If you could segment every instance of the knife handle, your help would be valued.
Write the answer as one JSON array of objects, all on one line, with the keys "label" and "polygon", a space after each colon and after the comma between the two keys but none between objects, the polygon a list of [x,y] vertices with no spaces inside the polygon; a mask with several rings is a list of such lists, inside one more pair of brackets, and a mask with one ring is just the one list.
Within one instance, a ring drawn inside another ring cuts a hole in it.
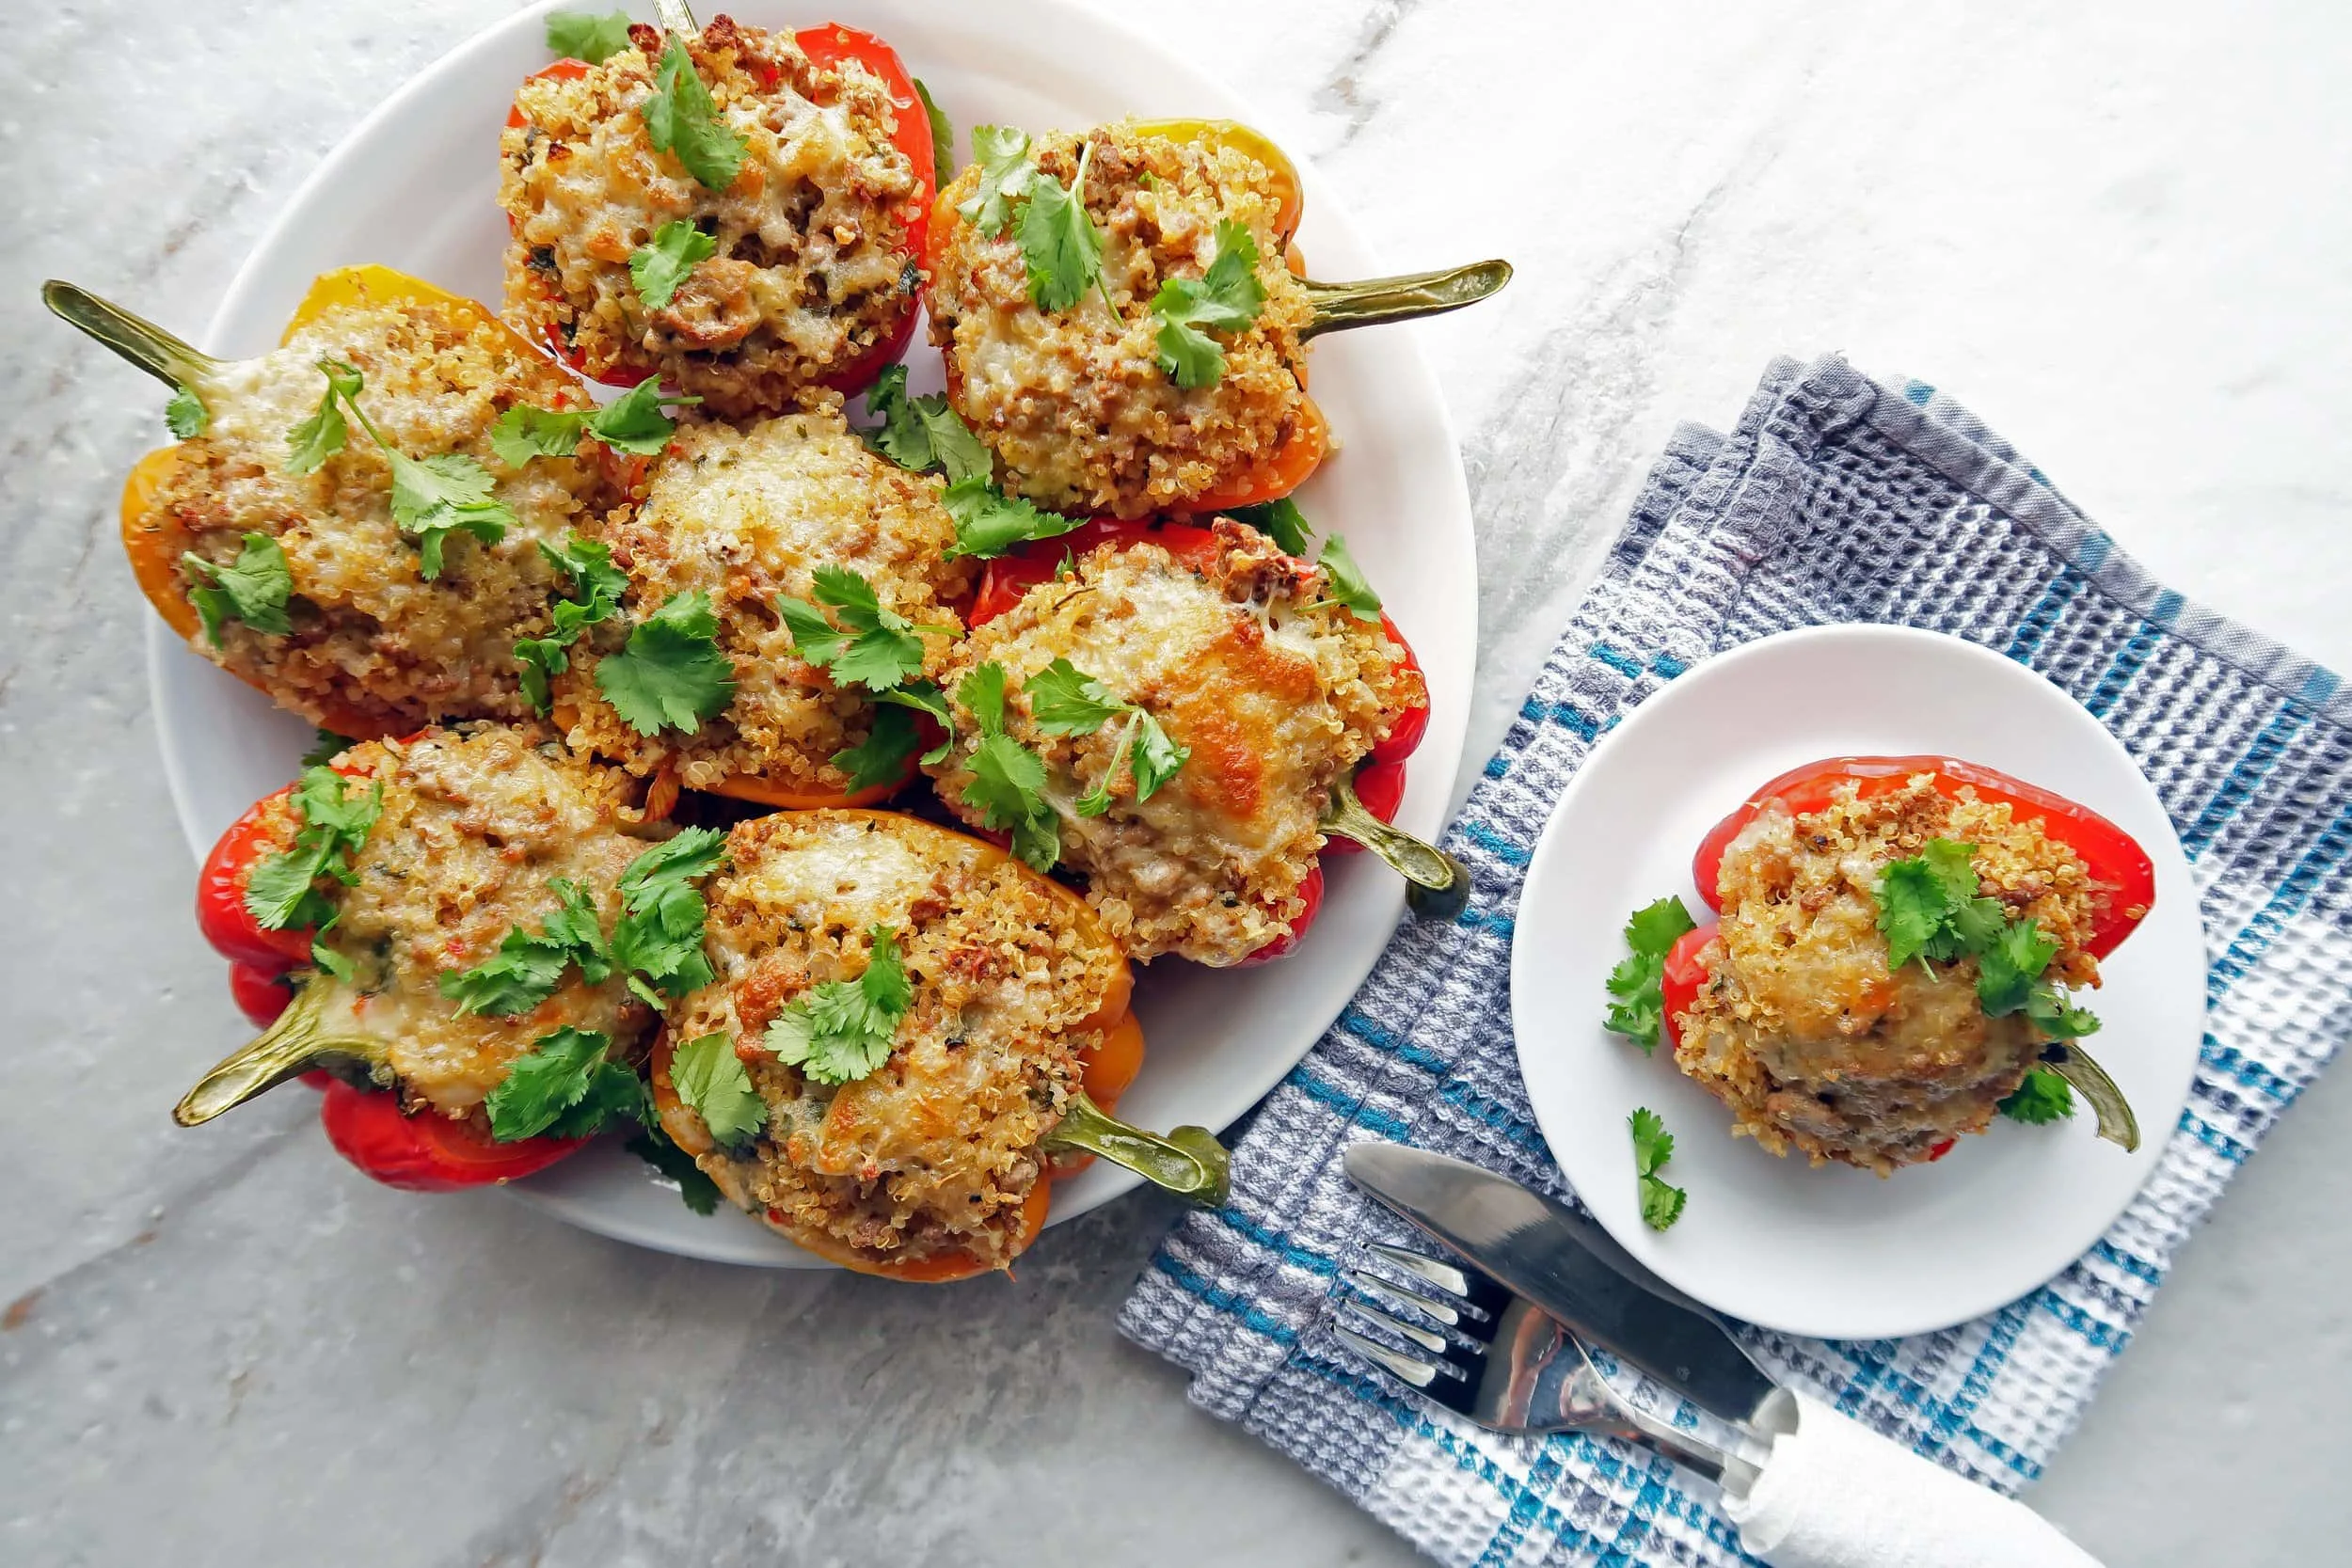
[{"label": "knife handle", "polygon": [[1740,1529],[1742,1547],[1776,1568],[2100,1568],[2096,1560],[2025,1505],[1986,1490],[1802,1393],[1795,1395],[1794,1430],[1773,1437],[1769,1458],[1743,1497],[1726,1489],[1724,1509]]}]

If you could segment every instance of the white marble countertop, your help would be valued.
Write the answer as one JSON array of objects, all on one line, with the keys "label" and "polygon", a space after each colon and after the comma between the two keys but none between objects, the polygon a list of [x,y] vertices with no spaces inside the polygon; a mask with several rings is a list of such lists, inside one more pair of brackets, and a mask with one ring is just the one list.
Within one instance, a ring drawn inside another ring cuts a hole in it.
[{"label": "white marble countertop", "polygon": [[[850,1277],[744,1272],[632,1252],[489,1195],[424,1202],[372,1186],[325,1150],[304,1096],[262,1103],[196,1137],[163,1116],[174,1092],[239,1033],[218,968],[185,916],[193,875],[159,779],[137,638],[145,614],[111,536],[120,471],[160,435],[154,389],[38,314],[35,281],[66,274],[169,323],[202,324],[253,238],[328,147],[394,83],[512,8],[497,0],[385,5],[67,0],[14,16],[0,70],[0,163],[12,213],[0,245],[7,604],[0,619],[0,797],[11,895],[0,915],[9,1022],[0,1084],[0,1560],[37,1563],[544,1564],[1210,1561],[1403,1562],[1405,1547],[1302,1473],[1185,1405],[1175,1372],[1115,1337],[1112,1312],[1172,1211],[1131,1197],[1049,1235],[1012,1281],[932,1294]],[[1771,355],[1841,349],[1868,371],[1919,374],[1969,402],[2162,577],[2342,669],[2352,668],[2352,139],[2338,99],[2352,71],[2352,16],[2322,6],[1613,6],[1476,0],[1199,0],[1158,16],[1322,166],[1397,266],[1507,254],[1520,277],[1494,305],[1422,328],[1467,446],[1482,535],[1484,637],[1472,758],[1490,749],[1648,463],[1678,418],[1727,424]],[[2338,1418],[2352,1402],[2351,1072],[2312,1091],[2224,1199],[2034,1501],[2115,1565],[2334,1560],[2352,1530]]]}]

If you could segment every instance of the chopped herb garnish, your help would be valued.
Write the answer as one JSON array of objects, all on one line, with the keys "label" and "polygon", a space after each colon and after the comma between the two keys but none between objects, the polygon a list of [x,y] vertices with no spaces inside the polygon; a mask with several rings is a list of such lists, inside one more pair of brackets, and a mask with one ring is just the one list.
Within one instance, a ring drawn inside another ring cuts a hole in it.
[{"label": "chopped herb garnish", "polygon": [[954,133],[950,119],[938,104],[923,81],[918,76],[912,80],[925,110],[930,133],[934,156],[934,171],[936,182],[944,186],[955,171]]},{"label": "chopped herb garnish", "polygon": [[1631,1038],[1646,1053],[1653,1051],[1660,1037],[1663,1011],[1662,984],[1664,959],[1676,942],[1696,925],[1681,899],[1669,896],[1633,912],[1623,930],[1630,954],[1616,964],[1606,984],[1611,1000],[1604,1022],[1607,1029]]},{"label": "chopped herb garnish", "polygon": [[1153,717],[1137,705],[1120,699],[1095,678],[1078,670],[1065,657],[1058,657],[1025,682],[1023,689],[1029,699],[1032,722],[1046,735],[1089,736],[1116,718],[1126,716],[1127,721],[1101,783],[1075,803],[1080,816],[1104,816],[1112,804],[1112,786],[1123,763],[1132,769],[1137,801],[1147,800],[1189,759],[1189,749],[1174,744]]},{"label": "chopped herb garnish", "polygon": [[1666,1184],[1657,1173],[1671,1158],[1675,1141],[1657,1114],[1645,1107],[1633,1111],[1629,1121],[1634,1149],[1640,1212],[1645,1226],[1656,1231],[1665,1231],[1679,1219],[1687,1198],[1684,1190]]},{"label": "chopped herb garnish", "polygon": [[358,742],[351,738],[321,727],[315,729],[313,743],[300,760],[305,768],[327,764]]},{"label": "chopped herb garnish", "polygon": [[993,472],[993,459],[987,449],[940,394],[912,398],[906,396],[907,369],[902,365],[887,368],[865,397],[866,409],[883,422],[866,436],[870,444],[898,465],[916,471],[943,470],[951,484],[976,477],[985,481]]},{"label": "chopped herb garnish", "polygon": [[521,687],[535,711],[544,715],[550,709],[550,680],[569,667],[568,649],[588,627],[612,616],[628,586],[627,573],[612,564],[609,546],[573,536],[558,547],[540,543],[540,551],[549,563],[570,578],[574,598],[557,600],[552,607],[553,628],[547,637],[517,640],[514,649],[521,669]]},{"label": "chopped herb garnish", "polygon": [[624,1147],[650,1165],[659,1175],[676,1184],[682,1200],[692,1212],[707,1216],[715,1212],[722,1195],[713,1180],[700,1169],[692,1157],[677,1147],[655,1119],[629,1138]]},{"label": "chopped herb garnish", "polygon": [[1360,621],[1377,623],[1381,618],[1381,602],[1352,556],[1342,536],[1335,532],[1327,537],[1317,558],[1332,602],[1336,602]]},{"label": "chopped herb garnish", "polygon": [[[682,39],[672,34],[656,68],[654,91],[643,102],[640,111],[655,150],[674,154],[687,173],[711,191],[725,191],[734,182],[745,156],[745,141],[723,121],[709,90],[699,75]],[[651,301],[658,309],[668,301],[667,292],[659,302]]]},{"label": "chopped herb garnish", "polygon": [[675,422],[662,412],[663,404],[698,404],[700,398],[668,392],[656,376],[639,384],[601,408],[550,410],[519,404],[508,408],[492,426],[490,440],[495,453],[510,467],[519,467],[538,457],[574,456],[583,434],[615,451],[646,456],[660,454],[675,434]]},{"label": "chopped herb garnish", "polygon": [[167,427],[175,439],[187,440],[202,434],[209,426],[209,412],[196,391],[183,386],[177,388],[167,403],[165,416]]},{"label": "chopped herb garnish", "polygon": [[558,10],[548,14],[545,36],[548,48],[559,57],[576,58],[592,65],[630,47],[629,33],[630,20],[626,12],[618,10],[600,15],[580,11]]},{"label": "chopped herb garnish", "polygon": [[869,933],[872,944],[866,970],[854,981],[829,981],[813,986],[783,1009],[768,1028],[764,1043],[787,1065],[799,1068],[807,1078],[829,1085],[847,1084],[870,1074],[887,1060],[900,1022],[911,1004],[913,992],[901,961],[894,928],[877,924]]},{"label": "chopped herb garnish", "polygon": [[539,1136],[585,1137],[623,1122],[641,1123],[650,1118],[643,1082],[626,1064],[611,1059],[611,1038],[602,1033],[565,1026],[537,1039],[531,1051],[511,1063],[506,1076],[485,1099],[494,1138],[502,1142]]},{"label": "chopped herb garnish", "polygon": [[230,620],[239,621],[263,635],[284,635],[292,629],[286,610],[291,594],[291,574],[282,549],[271,537],[259,532],[246,532],[237,561],[224,566],[189,551],[183,554],[183,566],[191,581],[187,592],[213,646],[220,646],[222,626]]},{"label": "chopped herb garnish", "polygon": [[666,309],[694,265],[717,253],[717,242],[686,220],[670,220],[658,228],[650,243],[632,251],[628,263],[633,283],[646,308],[656,310]]},{"label": "chopped herb garnish", "polygon": [[814,569],[812,590],[820,605],[831,608],[840,628],[816,605],[790,595],[778,595],[777,609],[794,640],[795,654],[808,663],[830,672],[836,682],[880,691],[895,688],[921,673],[926,650],[918,632],[948,630],[944,626],[917,626],[883,605],[869,580],[843,565],[826,564]]},{"label": "chopped herb garnish", "polygon": [[1159,325],[1156,340],[1160,368],[1182,388],[1198,389],[1214,386],[1222,376],[1226,362],[1223,349],[1208,331],[1236,331],[1254,324],[1267,295],[1256,271],[1261,253],[1247,227],[1227,218],[1216,230],[1216,252],[1201,278],[1169,277],[1161,285],[1151,305]]},{"label": "chopped herb garnish", "polygon": [[619,879],[622,911],[612,936],[609,952],[615,967],[628,975],[629,990],[654,1006],[664,1006],[663,996],[676,997],[710,983],[715,975],[702,945],[707,905],[697,884],[725,860],[725,834],[710,829],[691,828],[636,857]]},{"label": "chopped herb garnish", "polygon": [[1025,499],[1007,496],[981,475],[976,474],[949,484],[941,494],[940,500],[956,524],[957,538],[944,555],[950,560],[965,556],[982,560],[1000,556],[1020,543],[1058,536],[1079,528],[1086,519],[1041,509]]},{"label": "chopped herb garnish", "polygon": [[1085,205],[1084,193],[1094,144],[1089,139],[1083,148],[1071,185],[1066,188],[1036,170],[1026,183],[1017,228],[1018,242],[1025,263],[1030,298],[1040,309],[1056,313],[1071,309],[1089,289],[1102,284],[1109,300],[1103,267],[1105,242]]},{"label": "chopped herb garnish", "polygon": [[445,542],[450,533],[464,531],[485,545],[498,543],[516,520],[511,511],[494,497],[495,478],[476,459],[453,451],[414,459],[392,447],[358,402],[364,384],[361,372],[346,363],[325,357],[317,362],[328,384],[317,411],[291,433],[288,473],[310,473],[348,443],[346,414],[356,420],[388,459],[391,471],[390,511],[396,526],[420,543],[420,574],[427,580],[437,579],[442,570]]},{"label": "chopped herb garnish", "polygon": [[2066,1080],[2051,1069],[2037,1066],[2029,1070],[2016,1090],[1997,1102],[2000,1114],[2026,1124],[2042,1125],[2073,1117],[2074,1108],[2073,1091]]},{"label": "chopped herb garnish", "polygon": [[1270,538],[1286,554],[1304,559],[1309,556],[1312,541],[1312,530],[1295,502],[1287,496],[1274,501],[1247,507],[1228,509],[1226,515],[1257,529]]},{"label": "chopped herb garnish", "polygon": [[735,687],[733,661],[716,644],[717,621],[707,593],[696,591],[674,595],[632,629],[623,649],[598,661],[595,682],[623,720],[644,736],[655,736],[667,726],[690,735],[698,732],[701,721],[722,712],[732,699]]},{"label": "chopped herb garnish", "polygon": [[712,1032],[691,1039],[675,1048],[670,1064],[671,1085],[682,1101],[703,1119],[714,1141],[739,1148],[759,1136],[766,1129],[770,1109],[752,1085],[748,1071],[725,1033]]},{"label": "chopped herb garnish", "polygon": [[958,684],[956,701],[973,713],[980,739],[965,762],[973,780],[962,789],[962,802],[982,812],[986,827],[1011,834],[1013,854],[1035,870],[1049,871],[1059,854],[1058,816],[1042,793],[1047,775],[1043,761],[1005,733],[1005,696],[1008,675],[1002,665],[991,660],[978,666]]},{"label": "chopped herb garnish", "polygon": [[458,1002],[460,1012],[511,1017],[529,1012],[555,993],[567,968],[576,967],[587,985],[601,984],[611,974],[612,960],[593,897],[568,879],[555,879],[548,886],[558,906],[547,914],[538,932],[532,933],[518,925],[508,931],[494,956],[469,970],[441,973],[437,983],[441,995]]},{"label": "chopped herb garnish", "polygon": [[326,766],[308,767],[291,796],[302,822],[291,849],[257,863],[247,876],[243,904],[259,925],[267,929],[325,927],[336,917],[335,906],[314,884],[326,877],[350,887],[358,879],[351,859],[369,835],[380,815],[383,790],[379,780],[367,791],[346,795],[342,777]]},{"label": "chopped herb garnish", "polygon": [[1015,128],[977,124],[972,132],[974,160],[980,166],[977,193],[958,205],[959,214],[991,239],[1001,235],[1012,218],[1012,204],[1023,196],[1037,171],[1030,158],[1030,142],[1026,134]]}]

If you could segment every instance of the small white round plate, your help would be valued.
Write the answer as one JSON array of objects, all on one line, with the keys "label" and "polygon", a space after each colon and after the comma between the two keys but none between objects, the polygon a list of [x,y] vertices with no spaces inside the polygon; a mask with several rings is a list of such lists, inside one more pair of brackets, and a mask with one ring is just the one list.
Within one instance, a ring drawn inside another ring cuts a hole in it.
[{"label": "small white round plate", "polygon": [[[497,201],[499,133],[519,80],[548,63],[542,6],[483,32],[402,87],[334,150],[239,271],[203,345],[228,356],[267,351],[315,274],[342,264],[383,262],[487,303],[500,299],[504,222]],[[1346,443],[1299,494],[1311,520],[1343,531],[1424,666],[1433,704],[1431,727],[1414,764],[1399,824],[1427,837],[1440,826],[1461,750],[1476,653],[1475,544],[1460,457],[1437,385],[1407,328],[1337,335],[1314,348],[1314,395]],[[966,158],[974,124],[1074,129],[1127,115],[1231,117],[1297,141],[1145,34],[1062,0],[705,0],[704,11],[778,29],[834,20],[888,39],[950,117]],[[1333,858],[1323,913],[1297,951],[1276,965],[1220,974],[1170,959],[1142,977],[1136,999],[1151,1055],[1120,1111],[1143,1126],[1227,1125],[1273,1086],[1339,1012],[1381,952],[1403,909],[1402,882],[1369,856]],[[246,805],[294,777],[311,731],[189,650],[156,624],[149,627],[151,683],[168,781],[187,839],[199,856]],[[513,1190],[591,1230],[661,1250],[721,1260],[785,1266],[819,1266],[743,1214],[693,1215],[618,1147],[597,1147]],[[1370,277],[1474,258],[1431,254],[1376,260],[1311,168],[1302,166],[1306,214],[1300,243],[1321,277]],[[1057,1190],[1053,1223],[1079,1215],[1136,1184],[1135,1176],[1101,1162]],[[938,356],[920,334],[908,360],[915,391],[943,384]]]},{"label": "small white round plate", "polygon": [[[2205,955],[2195,889],[2183,850],[2154,793],[2120,744],[2074,701],[2033,672],[1958,638],[1903,628],[1858,625],[1783,632],[1707,660],[1646,700],[1595,749],[1557,804],[1531,863],[1517,921],[1512,970],[1514,1028],[1523,1079],[1547,1142],[1580,1197],[1613,1236],[1667,1282],[1726,1314],[1785,1332],[1833,1338],[1874,1338],[1933,1331],[1979,1316],[2037,1288],[2097,1241],[2148,1179],[2178,1122],[2201,1040]],[[1651,1056],[1602,1027],[1605,977],[1626,951],[1621,930],[1629,911],[1672,894],[1703,917],[1690,863],[1703,834],[1764,782],[1812,760],[1846,754],[1943,753],[1983,764],[2079,801],[2131,832],[2154,861],[2157,898],[2149,918],[2102,965],[2105,985],[2087,998],[2104,1026],[2090,1042],[2134,1108],[2143,1134],[2136,1154],[2096,1138],[2087,1105],[2066,1123],[2034,1128],[2001,1119],[1940,1160],[1886,1177],[1772,1154],[1731,1132],[1721,1103],[1676,1070],[1665,1049]],[[1629,1116],[1644,1105],[1657,1111],[1677,1141],[1663,1178],[1689,1193],[1683,1217],[1666,1233],[1651,1232],[1639,1218]]]}]

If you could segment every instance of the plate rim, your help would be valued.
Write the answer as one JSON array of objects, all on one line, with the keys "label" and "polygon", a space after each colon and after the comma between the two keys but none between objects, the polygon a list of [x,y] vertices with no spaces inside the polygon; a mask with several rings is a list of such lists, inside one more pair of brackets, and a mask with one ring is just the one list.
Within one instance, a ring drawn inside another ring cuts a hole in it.
[{"label": "plate rim", "polygon": [[[1446,398],[1415,332],[1383,334],[1383,376],[1409,387],[1431,436],[1452,455],[1440,477],[1446,515],[1466,564],[1457,602],[1438,607],[1464,653],[1442,681],[1430,680],[1431,721],[1399,823],[1433,840],[1447,818],[1460,773],[1480,652],[1477,540],[1461,446]],[[284,201],[240,261],[204,329],[203,344],[217,353],[236,317],[251,312],[270,261],[305,212],[361,157],[360,147],[432,91],[435,82],[476,55],[505,46],[513,35],[541,29],[545,15],[567,0],[543,0],[470,33],[402,81],[345,131]],[[965,0],[953,16],[928,23],[935,33],[970,34],[993,11],[1020,18],[1014,37],[1048,27],[1083,41],[1069,52],[1081,57],[1104,47],[1130,50],[1168,74],[1182,93],[1259,125],[1288,124],[1289,116],[1267,116],[1195,63],[1117,15],[1064,0]],[[551,1174],[504,1185],[505,1192],[593,1233],[669,1254],[753,1266],[832,1268],[761,1226],[755,1240],[790,1249],[750,1255],[747,1248],[657,1233],[584,1198],[555,1189]],[[200,821],[187,766],[204,743],[185,716],[166,701],[169,669],[186,660],[211,666],[150,615],[145,631],[147,688],[167,793],[191,854],[200,865],[213,837]],[[1199,1116],[1220,1132],[1264,1098],[1311,1049],[1378,962],[1404,910],[1403,885],[1383,883],[1369,892],[1388,908],[1381,946],[1367,951],[1344,989],[1311,1029],[1302,1028],[1294,1049],[1268,1051],[1262,1039],[1235,1037],[1227,1048],[1247,1064],[1233,1070],[1234,1087]],[[1134,1174],[1103,1165],[1083,1177],[1090,1191],[1057,1196],[1047,1227],[1076,1218],[1142,1184]],[[1343,203],[1311,160],[1294,151],[1309,211],[1360,248],[1369,250]],[[882,0],[833,0],[828,19],[857,24],[871,11],[930,19],[933,12]],[[921,24],[874,29],[898,42],[923,36]]]},{"label": "plate rim", "polygon": [[[2083,735],[2122,761],[2165,831],[2159,843],[2147,846],[2160,874],[2169,868],[2188,895],[2182,907],[2205,963],[2211,963],[2193,872],[2171,818],[2141,767],[2117,736],[2070,693],[2035,670],[1957,634],[1888,623],[1844,622],[1787,628],[1709,655],[1635,707],[1585,755],[1548,813],[1522,881],[1510,958],[1514,1060],[1549,1154],[1565,1175],[1558,1148],[1565,1126],[1561,1111],[1545,1112],[1548,1096],[1529,1077],[1530,1040],[1543,1032],[1528,1016],[1539,941],[1530,941],[1530,925],[1541,927],[1547,901],[1535,895],[1565,872],[1564,820],[1606,752],[1647,715],[1674,711],[1654,706],[1658,699],[1708,670],[1768,657],[1783,647],[1803,643],[1898,640],[1931,645],[2005,678],[2035,680],[2083,721]],[[2123,1157],[2143,1163],[2141,1174],[2093,1224],[2088,1217],[2053,1234],[2074,1239],[2054,1264],[2016,1289],[1999,1283],[1931,1312],[1858,1311],[1842,1320],[1827,1312],[1806,1322],[1777,1312],[1749,1313],[1737,1302],[1719,1299],[1707,1278],[1693,1278],[1680,1259],[1646,1244],[1655,1239],[1643,1231],[1629,1239],[1599,1208],[1582,1205],[1595,1220],[1671,1286],[1743,1323],[1804,1338],[1862,1340],[1901,1338],[1947,1330],[1981,1318],[2038,1291],[2097,1243],[2147,1188],[2159,1167],[2193,1084],[2197,1057],[2190,1052],[2157,1115],[2139,1114],[2143,1148]]]}]

